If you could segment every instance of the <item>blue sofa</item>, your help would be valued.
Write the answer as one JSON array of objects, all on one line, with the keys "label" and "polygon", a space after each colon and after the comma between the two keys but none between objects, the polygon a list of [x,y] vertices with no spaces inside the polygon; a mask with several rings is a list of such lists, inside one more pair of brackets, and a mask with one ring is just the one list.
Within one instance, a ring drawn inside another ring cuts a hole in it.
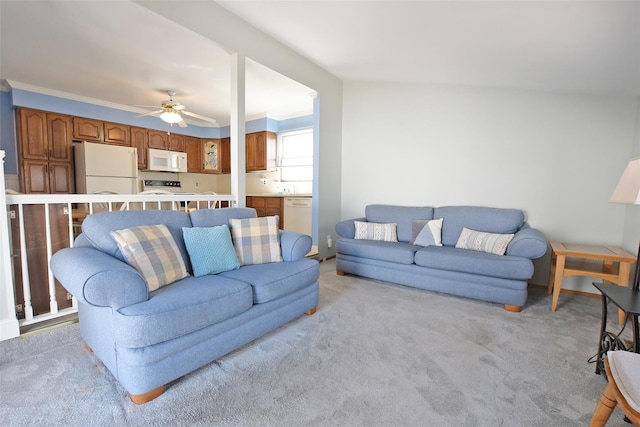
[{"label": "blue sofa", "polygon": [[[506,310],[519,312],[526,303],[528,281],[534,274],[533,260],[546,254],[548,244],[543,234],[527,225],[522,210],[467,206],[425,207],[413,207],[386,205],[368,205],[365,209],[365,217],[341,221],[335,226],[339,238],[336,244],[336,273],[342,275],[346,273],[427,290],[504,304]],[[482,232],[514,235],[503,256],[474,250],[455,248],[464,227]],[[421,246],[410,244],[412,237],[412,220],[430,220],[442,218],[442,246]],[[355,221],[397,224],[397,242],[355,239]]]},{"label": "blue sofa", "polygon": [[256,210],[248,208],[200,209],[191,213],[156,210],[97,213],[86,218],[73,248],[61,249],[51,258],[51,268],[55,276],[77,300],[81,334],[88,348],[92,350],[127,391],[134,403],[146,403],[163,393],[164,385],[207,364],[304,314],[313,314],[318,304],[319,263],[305,257],[311,248],[311,237],[298,233],[279,230],[283,262],[249,265],[217,274],[197,277],[192,275],[150,292],[141,274],[125,262],[118,246],[110,235],[111,231],[143,225],[165,224],[176,242],[189,273],[192,269],[183,237],[182,227],[211,227],[229,223],[230,218],[242,219],[256,217]]}]

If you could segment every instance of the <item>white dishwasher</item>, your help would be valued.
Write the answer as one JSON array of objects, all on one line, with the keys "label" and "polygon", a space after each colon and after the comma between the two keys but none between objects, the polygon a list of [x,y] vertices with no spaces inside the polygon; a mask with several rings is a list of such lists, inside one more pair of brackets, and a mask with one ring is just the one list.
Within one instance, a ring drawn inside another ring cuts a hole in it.
[{"label": "white dishwasher", "polygon": [[284,200],[284,230],[299,232],[311,236],[312,230],[312,197],[286,197]]}]

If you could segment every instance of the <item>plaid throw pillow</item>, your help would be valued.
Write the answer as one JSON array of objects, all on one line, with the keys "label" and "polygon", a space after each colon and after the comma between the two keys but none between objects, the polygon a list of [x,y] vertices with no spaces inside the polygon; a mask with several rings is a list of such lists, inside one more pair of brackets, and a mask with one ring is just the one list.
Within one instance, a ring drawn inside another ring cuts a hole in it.
[{"label": "plaid throw pillow", "polygon": [[241,265],[259,264],[275,262],[282,262],[281,250],[280,246],[278,226],[279,216],[266,217],[243,219],[229,219],[233,243],[239,261]]},{"label": "plaid throw pillow", "polygon": [[166,226],[162,225],[142,226],[134,227],[127,229],[112,231],[111,235],[117,243],[127,263],[133,267],[143,276],[147,283],[148,290],[152,291],[188,276],[184,262],[176,243]]},{"label": "plaid throw pillow", "polygon": [[463,227],[463,228],[455,247],[459,248],[485,252],[498,255],[504,255],[508,245],[513,238],[515,234],[499,234],[476,231]]}]

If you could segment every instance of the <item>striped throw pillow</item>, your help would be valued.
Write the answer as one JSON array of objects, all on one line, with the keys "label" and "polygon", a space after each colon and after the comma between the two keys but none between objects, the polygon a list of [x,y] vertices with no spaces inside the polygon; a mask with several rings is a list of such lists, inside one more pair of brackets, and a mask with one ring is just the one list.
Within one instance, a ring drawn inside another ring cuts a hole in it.
[{"label": "striped throw pillow", "polygon": [[393,242],[397,242],[397,223],[379,223],[355,221],[355,239],[373,240]]},{"label": "striped throw pillow", "polygon": [[117,243],[127,263],[133,267],[143,276],[147,283],[148,290],[152,291],[188,276],[182,256],[172,235],[166,225],[139,226],[121,230],[112,231],[111,235]]},{"label": "striped throw pillow", "polygon": [[459,248],[485,252],[498,255],[504,255],[508,245],[513,238],[515,234],[499,234],[476,231],[463,227],[463,228],[455,247]]},{"label": "striped throw pillow", "polygon": [[278,226],[279,216],[264,217],[244,219],[229,219],[229,223],[234,247],[239,261],[241,265],[259,264],[277,262],[282,262],[282,260]]}]

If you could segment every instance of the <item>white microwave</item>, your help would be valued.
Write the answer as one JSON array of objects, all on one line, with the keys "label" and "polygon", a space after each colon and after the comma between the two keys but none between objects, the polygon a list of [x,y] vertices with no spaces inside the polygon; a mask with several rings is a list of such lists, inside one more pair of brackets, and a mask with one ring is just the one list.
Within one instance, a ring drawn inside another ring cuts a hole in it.
[{"label": "white microwave", "polygon": [[187,154],[182,152],[178,152],[163,150],[148,148],[148,169],[152,171],[183,172],[187,172]]}]

